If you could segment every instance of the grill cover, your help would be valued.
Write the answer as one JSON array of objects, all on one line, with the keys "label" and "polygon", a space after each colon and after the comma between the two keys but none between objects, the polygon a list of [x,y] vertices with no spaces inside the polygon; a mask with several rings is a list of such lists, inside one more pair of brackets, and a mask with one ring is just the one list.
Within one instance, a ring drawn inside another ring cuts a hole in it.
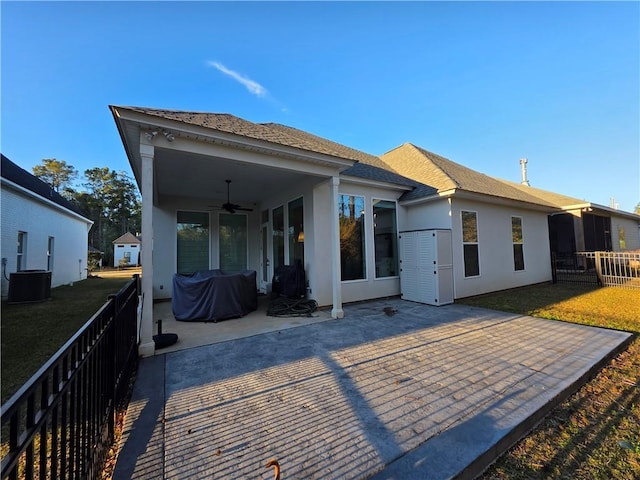
[{"label": "grill cover", "polygon": [[172,308],[175,319],[181,321],[216,321],[225,319],[241,317],[257,309],[256,270],[246,270],[239,273],[227,274],[220,270],[199,271],[191,275],[175,274],[173,278]]}]

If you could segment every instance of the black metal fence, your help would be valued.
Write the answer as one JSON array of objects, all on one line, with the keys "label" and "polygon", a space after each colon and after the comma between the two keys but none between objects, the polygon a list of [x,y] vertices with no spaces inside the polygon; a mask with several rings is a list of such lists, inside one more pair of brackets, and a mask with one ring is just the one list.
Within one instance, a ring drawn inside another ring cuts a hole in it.
[{"label": "black metal fence", "polygon": [[640,288],[640,252],[579,252],[568,255],[552,255],[552,274],[554,283],[565,283],[585,285],[610,286],[629,288]]},{"label": "black metal fence", "polygon": [[140,288],[138,275],[107,301],[94,315],[2,408],[1,479],[100,479],[106,457],[113,441],[116,410],[125,398],[130,380],[137,363],[137,307]]}]

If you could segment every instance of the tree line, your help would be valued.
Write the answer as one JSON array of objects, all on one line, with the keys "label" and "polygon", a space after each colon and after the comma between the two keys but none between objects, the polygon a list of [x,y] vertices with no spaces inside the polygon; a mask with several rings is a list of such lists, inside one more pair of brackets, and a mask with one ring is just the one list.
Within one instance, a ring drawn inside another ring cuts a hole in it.
[{"label": "tree line", "polygon": [[103,265],[113,265],[113,240],[128,232],[135,234],[141,232],[141,199],[135,184],[126,172],[113,170],[106,167],[97,167],[85,170],[79,182],[81,189],[77,189],[75,181],[79,178],[79,172],[71,165],[62,160],[52,159],[42,159],[41,164],[33,167],[33,174],[50,185],[58,193],[75,204],[85,216],[95,222],[89,232],[88,244],[103,252]]}]

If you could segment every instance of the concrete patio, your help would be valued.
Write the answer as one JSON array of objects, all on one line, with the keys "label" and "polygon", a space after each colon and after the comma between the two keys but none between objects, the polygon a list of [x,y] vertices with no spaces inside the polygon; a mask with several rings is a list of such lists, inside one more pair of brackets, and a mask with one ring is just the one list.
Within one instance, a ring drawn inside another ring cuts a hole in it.
[{"label": "concrete patio", "polygon": [[[171,325],[170,306],[159,304],[157,309],[168,308],[165,332],[180,327],[191,328],[198,340],[181,340],[173,350],[142,360],[126,419],[114,479],[268,479],[274,474],[264,466],[271,457],[279,459],[283,479],[435,479],[475,477],[508,446],[524,435],[549,411],[603,365],[631,336],[625,333],[457,305],[434,307],[391,299],[345,306],[345,319],[331,320],[325,312],[314,318],[271,319],[268,327],[260,315],[213,324]],[[397,310],[391,317],[382,311],[387,306]],[[229,333],[235,323],[242,335]]]}]

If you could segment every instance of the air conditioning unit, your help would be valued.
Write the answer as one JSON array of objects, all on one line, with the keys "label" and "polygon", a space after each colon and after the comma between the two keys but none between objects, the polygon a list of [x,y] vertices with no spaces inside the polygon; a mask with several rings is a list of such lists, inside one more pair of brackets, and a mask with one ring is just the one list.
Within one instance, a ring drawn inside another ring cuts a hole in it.
[{"label": "air conditioning unit", "polygon": [[51,272],[44,270],[26,270],[17,272],[11,273],[9,278],[8,303],[25,303],[45,301],[51,297]]}]

